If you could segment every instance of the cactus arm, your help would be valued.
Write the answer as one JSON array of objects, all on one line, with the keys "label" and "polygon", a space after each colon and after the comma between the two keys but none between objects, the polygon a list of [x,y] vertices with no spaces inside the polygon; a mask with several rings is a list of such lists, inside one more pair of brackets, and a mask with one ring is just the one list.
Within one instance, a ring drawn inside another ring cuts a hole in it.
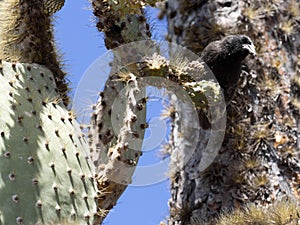
[{"label": "cactus arm", "polygon": [[[130,182],[131,178],[140,155],[140,152],[135,150],[140,150],[142,146],[141,141],[139,141],[139,146],[135,146],[134,151],[131,147],[130,140],[143,140],[145,130],[140,130],[140,125],[146,123],[146,116],[145,105],[141,111],[134,102],[139,98],[133,94],[130,101],[124,99],[126,103],[122,108],[123,110],[119,122],[119,133],[115,133],[113,128],[111,114],[116,110],[113,106],[114,100],[119,98],[120,90],[126,90],[123,97],[128,97],[131,91],[128,88],[129,79],[121,81],[118,75],[118,70],[120,65],[127,66],[126,61],[127,54],[123,54],[117,50],[114,53],[115,57],[109,80],[106,82],[104,91],[100,94],[100,98],[96,105],[96,109],[91,119],[90,137],[90,142],[91,155],[94,162],[99,171],[98,176],[98,187],[104,194],[99,199],[98,205],[102,215],[97,222],[102,222],[108,212],[115,204]],[[104,32],[105,36],[105,44],[108,49],[113,49],[127,43],[148,39],[151,37],[150,27],[145,18],[140,7],[135,8],[131,15],[124,17],[125,13],[123,13],[114,8],[116,5],[112,1],[92,0],[94,14],[97,18],[97,27],[99,31]],[[135,65],[130,65],[126,67],[128,74],[132,74],[131,78],[134,80],[139,76]],[[138,89],[142,94],[145,90],[137,85],[132,89]],[[121,172],[124,167],[128,173],[124,176]],[[134,123],[130,122],[133,118],[138,118]],[[133,134],[137,134],[138,138],[134,138]],[[126,118],[126,114],[131,116]]]},{"label": "cactus arm", "polygon": [[22,1],[16,0],[4,0],[0,2],[0,15],[1,19],[0,26],[1,35],[0,36],[0,59],[12,62],[35,63],[46,66],[48,68],[53,72],[58,91],[65,105],[67,105],[69,101],[67,94],[68,89],[65,77],[66,73],[61,70],[61,63],[58,58],[54,44],[53,37],[51,15],[45,12],[46,9],[43,1],[37,0],[26,0]]}]

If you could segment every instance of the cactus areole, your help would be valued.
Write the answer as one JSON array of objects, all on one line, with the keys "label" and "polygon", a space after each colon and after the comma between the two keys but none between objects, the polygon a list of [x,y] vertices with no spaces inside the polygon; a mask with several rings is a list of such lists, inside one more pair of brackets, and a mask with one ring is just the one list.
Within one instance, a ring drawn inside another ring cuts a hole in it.
[{"label": "cactus areole", "polygon": [[72,113],[65,109],[56,90],[56,86],[53,75],[47,68],[36,64],[15,63],[2,62],[0,70],[0,197],[0,225],[16,225],[20,224],[29,225],[76,224],[92,225],[94,217],[98,211],[95,201],[97,195],[96,186],[93,178],[94,170],[92,164],[86,154],[87,145],[81,136],[80,129]]}]

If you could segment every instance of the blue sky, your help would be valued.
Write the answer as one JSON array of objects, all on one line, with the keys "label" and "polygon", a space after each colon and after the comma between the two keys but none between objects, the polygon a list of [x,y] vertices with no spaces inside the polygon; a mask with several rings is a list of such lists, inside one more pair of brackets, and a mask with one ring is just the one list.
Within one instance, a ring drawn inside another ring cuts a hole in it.
[{"label": "blue sky", "polygon": [[[80,79],[90,65],[100,56],[104,54],[106,50],[103,41],[103,35],[97,31],[89,4],[87,0],[86,2],[78,1],[67,1],[62,10],[56,14],[55,29],[56,40],[59,51],[63,54],[63,58],[66,65],[65,68],[68,73],[68,78],[70,81],[73,94]],[[165,181],[160,183],[152,185],[139,187],[129,187],[119,200],[116,206],[105,220],[104,224],[109,225],[157,225],[168,216],[168,209],[167,202],[170,196],[169,189],[169,182]],[[141,165],[149,165],[159,161],[157,149],[144,154],[140,162]],[[155,36],[158,40],[162,40],[165,33],[165,23],[157,20],[152,20],[155,24],[154,26]],[[151,116],[159,116],[160,111],[158,109],[160,103],[154,102],[150,102]],[[158,12],[152,9],[149,14],[151,17],[155,18]]]}]

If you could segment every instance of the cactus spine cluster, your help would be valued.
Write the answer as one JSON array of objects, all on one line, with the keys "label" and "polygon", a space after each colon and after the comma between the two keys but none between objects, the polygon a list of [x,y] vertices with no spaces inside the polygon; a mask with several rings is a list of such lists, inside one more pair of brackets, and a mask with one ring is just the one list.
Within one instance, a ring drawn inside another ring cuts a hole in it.
[{"label": "cactus spine cluster", "polygon": [[44,6],[46,13],[50,14],[51,15],[58,11],[64,6],[65,0],[44,0]]}]

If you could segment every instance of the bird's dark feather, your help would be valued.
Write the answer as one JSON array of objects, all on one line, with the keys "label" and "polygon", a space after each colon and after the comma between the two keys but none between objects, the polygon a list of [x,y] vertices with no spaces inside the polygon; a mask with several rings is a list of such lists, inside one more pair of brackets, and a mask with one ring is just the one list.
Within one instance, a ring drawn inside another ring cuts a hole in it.
[{"label": "bird's dark feather", "polygon": [[223,88],[226,101],[230,100],[232,96],[232,89],[235,89],[239,79],[241,73],[241,69],[242,61],[248,56],[246,55],[253,53],[243,46],[247,45],[252,46],[254,50],[253,44],[250,38],[245,35],[231,35],[226,37],[221,40],[212,42],[204,49],[201,55],[202,60],[206,63],[213,73],[222,88]]}]

